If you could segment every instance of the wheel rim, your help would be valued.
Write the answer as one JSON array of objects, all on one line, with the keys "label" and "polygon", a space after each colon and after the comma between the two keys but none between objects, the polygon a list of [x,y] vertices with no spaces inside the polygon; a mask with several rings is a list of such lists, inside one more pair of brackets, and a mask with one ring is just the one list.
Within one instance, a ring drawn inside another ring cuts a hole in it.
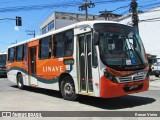
[{"label": "wheel rim", "polygon": [[22,87],[22,85],[19,80],[18,85],[20,87]]},{"label": "wheel rim", "polygon": [[21,80],[21,76],[19,76],[18,79],[18,85],[20,89],[22,86]]},{"label": "wheel rim", "polygon": [[65,95],[69,97],[73,95],[74,94],[74,90],[72,85],[70,83],[66,83],[64,86],[64,91]]}]

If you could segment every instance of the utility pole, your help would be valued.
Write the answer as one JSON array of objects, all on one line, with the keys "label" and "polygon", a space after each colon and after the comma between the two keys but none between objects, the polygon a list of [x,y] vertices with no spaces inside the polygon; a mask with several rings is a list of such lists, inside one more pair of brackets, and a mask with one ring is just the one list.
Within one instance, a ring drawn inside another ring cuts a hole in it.
[{"label": "utility pole", "polygon": [[87,22],[88,20],[88,8],[92,8],[95,7],[94,3],[90,1],[88,4],[87,0],[84,0],[84,4],[80,6],[79,7],[80,12],[81,11],[85,10],[85,18]]},{"label": "utility pole", "polygon": [[33,35],[35,38],[35,30],[26,30],[28,36],[29,35]]},{"label": "utility pole", "polygon": [[132,1],[130,5],[130,12],[132,12],[132,19],[133,27],[135,27],[139,33],[138,22],[139,22],[137,9],[138,5],[139,4],[135,1],[137,0],[132,0]]}]

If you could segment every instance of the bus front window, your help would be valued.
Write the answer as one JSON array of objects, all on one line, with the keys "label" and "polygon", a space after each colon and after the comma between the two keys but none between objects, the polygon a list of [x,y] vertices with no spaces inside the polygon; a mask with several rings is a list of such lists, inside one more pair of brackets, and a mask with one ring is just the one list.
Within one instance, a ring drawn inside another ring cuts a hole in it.
[{"label": "bus front window", "polygon": [[145,57],[145,53],[142,42],[140,38],[138,32],[137,34],[136,30],[131,27],[123,25],[117,24],[95,24],[94,28],[97,33],[98,31],[99,35],[99,44],[100,56],[103,63],[108,66],[123,70],[127,68],[134,69],[142,68],[146,67],[147,63],[147,61]]}]

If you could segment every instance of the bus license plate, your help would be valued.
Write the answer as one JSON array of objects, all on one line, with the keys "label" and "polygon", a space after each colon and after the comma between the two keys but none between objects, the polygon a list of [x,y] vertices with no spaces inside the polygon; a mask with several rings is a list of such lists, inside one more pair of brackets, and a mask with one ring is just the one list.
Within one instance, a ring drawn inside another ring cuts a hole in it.
[{"label": "bus license plate", "polygon": [[132,90],[136,89],[140,86],[138,85],[132,85],[132,87],[131,85],[129,89]]}]

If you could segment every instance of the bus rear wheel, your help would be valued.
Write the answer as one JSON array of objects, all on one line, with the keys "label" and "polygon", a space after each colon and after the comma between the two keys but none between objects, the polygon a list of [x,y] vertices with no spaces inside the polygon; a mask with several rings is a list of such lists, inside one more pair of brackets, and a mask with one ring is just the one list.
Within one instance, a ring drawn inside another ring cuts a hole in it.
[{"label": "bus rear wheel", "polygon": [[74,100],[77,98],[77,93],[76,95],[74,83],[71,77],[67,76],[62,80],[60,87],[61,91],[61,93],[64,99],[73,101]]},{"label": "bus rear wheel", "polygon": [[23,89],[24,87],[23,83],[23,79],[22,74],[18,74],[17,79],[17,84],[19,89]]}]

